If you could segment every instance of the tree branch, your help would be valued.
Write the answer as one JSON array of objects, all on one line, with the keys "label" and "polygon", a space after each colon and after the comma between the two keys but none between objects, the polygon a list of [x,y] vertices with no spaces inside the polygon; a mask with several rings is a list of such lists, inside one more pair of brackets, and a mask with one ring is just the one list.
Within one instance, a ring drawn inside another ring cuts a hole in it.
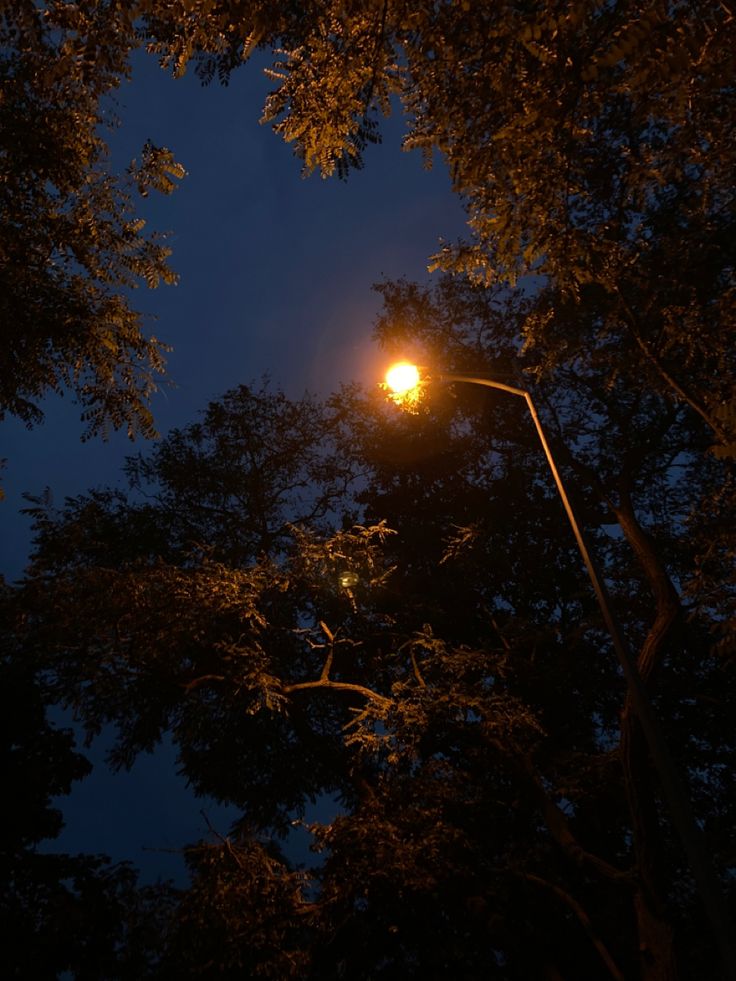
[{"label": "tree branch", "polygon": [[549,832],[560,847],[578,866],[591,868],[604,878],[624,884],[630,884],[632,880],[631,873],[619,869],[583,848],[571,830],[565,815],[550,797],[529,755],[511,741],[503,742],[493,739],[492,743],[505,755],[511,754],[532,790]]},{"label": "tree branch", "polygon": [[211,681],[223,682],[226,676],[213,674],[206,674],[191,680],[187,683],[183,683],[182,687],[187,692],[195,689],[201,685]]},{"label": "tree branch", "polygon": [[660,359],[651,348],[640,332],[638,325],[639,319],[618,288],[616,292],[625,315],[625,323],[634,339],[645,357],[670,388],[705,421],[709,427],[722,443],[729,443],[732,438],[726,430],[706,407],[689,394],[685,390],[664,367]]},{"label": "tree branch", "polygon": [[299,691],[314,689],[328,689],[340,691],[355,692],[387,709],[392,703],[391,699],[381,695],[362,685],[344,682],[338,682],[321,678],[315,681],[298,683],[286,686],[282,689],[285,694],[290,694]]},{"label": "tree branch", "polygon": [[329,674],[332,666],[334,655],[335,636],[328,627],[324,621],[320,621],[320,625],[328,640],[329,644],[327,656],[320,675],[320,681],[325,682],[329,682]]},{"label": "tree branch", "polygon": [[638,670],[645,684],[650,678],[662,654],[665,643],[672,627],[680,614],[680,603],[679,596],[656,550],[653,540],[638,521],[629,490],[623,486],[619,493],[619,505],[612,508],[626,539],[632,548],[649,584],[655,599],[655,617],[649,629],[638,658]]},{"label": "tree branch", "polygon": [[426,688],[426,684],[420,671],[417,663],[415,653],[413,649],[411,651],[411,661],[414,675],[418,683],[422,688]]},{"label": "tree branch", "polygon": [[624,975],[620,971],[604,943],[600,939],[594,930],[591,921],[584,908],[567,892],[557,885],[531,873],[515,872],[514,874],[518,875],[527,880],[543,887],[551,891],[562,901],[572,909],[599,954],[611,976],[616,981],[625,981]]}]

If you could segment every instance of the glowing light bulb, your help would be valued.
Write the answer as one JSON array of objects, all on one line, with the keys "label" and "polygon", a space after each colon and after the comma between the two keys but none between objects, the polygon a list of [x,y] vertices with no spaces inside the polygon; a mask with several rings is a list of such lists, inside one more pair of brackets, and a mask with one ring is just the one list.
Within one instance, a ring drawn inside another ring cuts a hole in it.
[{"label": "glowing light bulb", "polygon": [[419,385],[420,379],[419,371],[416,365],[406,362],[400,362],[391,366],[386,374],[386,383],[389,389],[394,393],[398,395],[402,395],[414,389]]}]

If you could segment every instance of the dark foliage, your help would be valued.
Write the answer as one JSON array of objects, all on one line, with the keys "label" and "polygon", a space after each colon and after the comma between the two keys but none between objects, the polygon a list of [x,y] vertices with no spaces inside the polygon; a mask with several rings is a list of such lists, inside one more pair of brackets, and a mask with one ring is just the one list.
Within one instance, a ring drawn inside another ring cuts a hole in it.
[{"label": "dark foliage", "polygon": [[[26,582],[10,596],[9,668],[31,710],[21,752],[46,747],[24,794],[29,840],[18,845],[17,935],[57,937],[53,911],[69,877],[61,857],[39,866],[32,842],[55,829],[46,801],[82,770],[64,737],[47,731],[38,700],[63,702],[92,733],[111,723],[119,733],[112,763],[126,766],[170,732],[191,785],[242,811],[229,836],[191,848],[192,889],[154,902],[158,956],[137,929],[150,895],[133,893],[128,871],[108,872],[109,895],[127,910],[112,924],[105,914],[63,934],[74,948],[49,963],[76,966],[83,935],[94,945],[97,977],[136,967],[138,977],[465,978],[667,979],[718,975],[717,937],[704,914],[634,710],[523,402],[496,391],[430,384],[442,372],[481,373],[533,391],[556,455],[597,555],[671,752],[682,771],[731,910],[734,902],[733,668],[734,614],[733,82],[735,17],[727,2],[494,3],[263,2],[14,5],[3,16],[4,113],[31,171],[8,164],[6,237],[0,242],[7,303],[39,301],[13,313],[4,405],[31,422],[38,395],[71,379],[97,423],[142,422],[138,365],[157,366],[118,290],[138,275],[154,279],[165,254],[128,221],[120,185],[104,174],[98,101],[125,71],[129,50],[143,43],[178,75],[194,60],[204,79],[226,78],[258,46],[278,51],[266,114],[311,170],[345,173],[375,134],[375,119],[396,96],[409,116],[408,146],[443,153],[469,214],[471,241],[441,251],[435,264],[458,275],[428,289],[406,282],[381,284],[385,307],[376,332],[388,350],[409,351],[428,371],[426,397],[412,417],[358,391],[343,391],[323,405],[243,386],[209,407],[203,419],[129,464],[130,493],[100,491],[53,508],[36,501],[37,544]],[[283,841],[318,797],[336,801],[335,817],[313,827],[315,865],[294,869]],[[167,190],[178,172],[168,152],[148,149],[141,181]],[[103,867],[86,859],[71,894],[96,896]],[[46,147],[22,120],[50,112]],[[24,900],[24,888],[47,890],[50,904]],[[63,779],[44,760],[60,759]]]},{"label": "dark foliage", "polygon": [[[120,736],[111,761],[126,766],[170,732],[178,746],[180,767],[197,790],[242,809],[229,838],[198,845],[191,853],[193,880],[166,930],[160,973],[171,975],[368,978],[465,976],[664,977],[714,960],[703,915],[586,576],[530,421],[516,400],[459,388],[436,388],[413,417],[358,392],[344,391],[326,403],[290,404],[281,396],[243,386],[209,407],[202,422],[172,435],[148,457],[130,461],[130,494],[96,492],[55,511],[37,504],[38,553],[17,599],[26,619],[19,638],[28,659],[43,670],[48,697],[69,705],[92,732],[112,723]],[[729,869],[734,796],[728,770],[732,673],[716,649],[722,613],[697,601],[698,527],[711,524],[727,462],[703,457],[703,421],[662,394],[638,398],[622,365],[612,386],[599,383],[608,367],[604,347],[563,370],[537,394],[557,451],[591,535],[673,751],[687,773],[718,869]],[[383,284],[386,312],[378,332],[462,370],[473,338],[475,365],[529,367],[512,349],[531,302],[447,280],[434,293],[403,283]],[[297,870],[277,844],[316,798],[336,799],[337,817],[313,828],[315,865]]]},{"label": "dark foliage", "polygon": [[78,979],[123,978],[132,979],[146,976],[158,960],[157,947],[174,893],[165,886],[138,889],[136,872],[126,864],[113,865],[103,856],[54,853],[51,844],[63,828],[62,812],[51,801],[70,792],[72,783],[86,776],[91,768],[86,759],[75,751],[72,730],[58,728],[48,721],[42,691],[29,660],[19,657],[15,645],[19,629],[11,627],[17,608],[4,584],[2,588],[2,648],[0,666],[0,696],[2,700],[0,749],[5,793],[0,836],[0,915],[3,925],[3,975],[8,978],[56,979],[66,971]]}]

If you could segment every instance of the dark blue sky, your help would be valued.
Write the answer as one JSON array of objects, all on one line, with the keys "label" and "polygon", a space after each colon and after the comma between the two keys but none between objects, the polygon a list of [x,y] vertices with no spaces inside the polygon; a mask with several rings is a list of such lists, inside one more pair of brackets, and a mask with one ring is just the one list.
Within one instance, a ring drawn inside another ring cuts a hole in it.
[{"label": "dark blue sky", "polygon": [[[347,182],[301,177],[300,162],[269,126],[258,125],[264,99],[272,84],[254,63],[235,73],[229,87],[202,87],[192,72],[179,81],[167,77],[149,56],[136,59],[133,79],[117,95],[122,125],[111,140],[115,165],[126,165],[147,139],[170,148],[189,173],[174,195],[149,197],[142,212],[152,228],[171,231],[172,265],[181,278],[178,286],[136,291],[135,307],[157,318],[151,331],[175,348],[168,358],[168,376],[174,384],[155,397],[153,408],[159,431],[188,424],[210,400],[232,387],[268,375],[292,397],[308,391],[326,394],[350,379],[373,385],[383,367],[383,357],[370,341],[371,324],[381,304],[370,286],[384,276],[425,279],[427,261],[442,236],[452,240],[464,233],[463,213],[441,161],[427,173],[418,154],[399,150],[405,123],[398,114],[384,124],[384,144],[369,148],[365,170],[353,173]],[[174,848],[206,831],[198,807],[174,773],[171,751],[140,761],[131,774],[112,777],[98,765],[93,776],[79,785],[65,811],[68,826],[62,845],[72,850],[100,851],[144,865],[148,877],[173,874],[180,865],[179,858],[141,848]],[[124,456],[146,448],[116,433],[109,441],[80,442],[79,410],[69,397],[46,401],[46,424],[30,432],[11,420],[1,426],[0,455],[8,460],[3,482],[7,498],[0,506],[1,570],[9,580],[20,577],[29,549],[29,525],[20,512],[23,491],[38,493],[48,486],[57,502],[95,486],[118,484]],[[102,747],[95,748],[93,760],[101,759]]]}]

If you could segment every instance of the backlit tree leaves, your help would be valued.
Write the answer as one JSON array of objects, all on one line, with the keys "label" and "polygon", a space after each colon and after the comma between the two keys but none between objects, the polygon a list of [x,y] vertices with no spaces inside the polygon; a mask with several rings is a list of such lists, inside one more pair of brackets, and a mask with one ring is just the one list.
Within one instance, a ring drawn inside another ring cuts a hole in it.
[{"label": "backlit tree leaves", "polygon": [[[406,115],[406,147],[442,155],[468,212],[469,240],[440,250],[435,264],[482,280],[511,282],[528,273],[543,277],[556,291],[554,310],[567,316],[583,344],[598,330],[636,345],[643,385],[655,384],[698,412],[713,431],[718,452],[730,454],[734,440],[732,374],[733,288],[734,57],[736,20],[727,3],[620,0],[613,3],[368,2],[153,3],[142,0],[133,4],[12,4],[3,16],[4,50],[8,231],[4,266],[18,300],[7,318],[19,324],[14,359],[30,359],[24,390],[7,389],[4,403],[30,421],[38,394],[75,378],[94,431],[108,420],[148,431],[152,422],[135,409],[151,389],[147,371],[159,369],[156,342],[146,340],[119,287],[141,276],[149,284],[166,275],[162,243],[143,236],[118,180],[105,172],[101,100],[126,73],[130,51],[143,45],[177,76],[193,62],[204,81],[226,78],[256,50],[271,51],[273,87],[263,113],[311,169],[328,176],[362,164],[364,147],[378,138],[377,118],[394,108]],[[166,150],[149,150],[143,182],[167,191],[181,171]],[[582,291],[598,298],[594,324],[585,321],[576,306]],[[529,341],[547,340],[544,319],[526,325]],[[44,327],[51,306],[68,312]],[[82,334],[67,325],[88,317]],[[36,264],[19,270],[19,253]],[[555,347],[555,358],[567,358],[565,346]]]},{"label": "backlit tree leaves", "polygon": [[[92,734],[105,724],[118,730],[111,763],[127,766],[170,733],[182,771],[196,791],[238,808],[240,816],[213,840],[192,845],[192,887],[174,898],[153,977],[213,971],[299,977],[481,976],[654,977],[715,963],[711,936],[639,734],[601,618],[530,421],[515,399],[473,389],[436,390],[419,414],[407,417],[375,397],[348,390],[323,405],[243,386],[209,406],[203,419],[129,465],[130,493],[95,492],[55,510],[36,503],[37,553],[16,602],[23,617],[14,639],[41,674],[48,696],[70,706]],[[734,796],[726,762],[732,750],[728,720],[734,679],[717,647],[729,601],[710,592],[697,537],[724,520],[713,493],[728,462],[700,457],[705,427],[661,394],[642,399],[622,366],[611,383],[605,345],[555,373],[556,387],[539,390],[538,401],[652,694],[673,753],[687,769],[690,790],[718,869],[729,868]],[[387,310],[379,330],[388,344],[402,337],[461,369],[469,351],[490,368],[510,357],[528,301],[443,279],[435,293],[404,283],[382,285]],[[292,827],[307,822],[316,848],[313,865],[297,868],[287,846]],[[334,813],[314,822],[309,811],[318,800]],[[256,473],[261,477],[261,497],[243,492]],[[252,543],[264,514],[273,533]]]},{"label": "backlit tree leaves", "polygon": [[[484,281],[513,282],[527,273],[543,277],[556,289],[555,309],[566,316],[581,343],[589,343],[597,330],[636,345],[643,385],[655,384],[688,404],[709,423],[721,453],[732,453],[733,304],[734,228],[732,175],[736,166],[733,88],[736,17],[728,5],[683,2],[547,3],[373,3],[257,4],[245,16],[239,7],[225,3],[208,8],[208,20],[174,30],[159,13],[153,46],[166,59],[196,58],[207,78],[218,68],[227,75],[256,45],[279,50],[265,117],[295,147],[307,166],[327,176],[361,160],[366,141],[375,138],[375,115],[390,111],[392,97],[407,119],[406,148],[418,148],[430,162],[436,150],[445,158],[455,189],[467,205],[469,241],[444,247],[434,265]],[[582,292],[598,298],[595,324],[586,323],[576,306]],[[527,325],[528,340],[547,340],[544,319]],[[566,347],[557,346],[554,357],[565,360]]]},{"label": "backlit tree leaves", "polygon": [[3,218],[0,236],[0,312],[4,337],[0,368],[0,417],[10,413],[30,426],[42,420],[41,399],[50,392],[72,391],[81,407],[86,436],[122,427],[130,434],[152,435],[155,431],[148,400],[163,369],[164,345],[144,331],[141,314],[132,307],[128,291],[143,281],[149,287],[176,281],[166,262],[169,252],[160,236],[148,233],[134,210],[134,190],[146,194],[149,187],[168,193],[184,172],[168,150],[148,144],[127,175],[115,175],[110,168],[104,130],[116,124],[110,96],[129,72],[128,61],[135,39],[130,14],[116,5],[54,3],[42,6],[21,1],[4,6],[0,19],[2,97],[0,101],[0,208]]}]

